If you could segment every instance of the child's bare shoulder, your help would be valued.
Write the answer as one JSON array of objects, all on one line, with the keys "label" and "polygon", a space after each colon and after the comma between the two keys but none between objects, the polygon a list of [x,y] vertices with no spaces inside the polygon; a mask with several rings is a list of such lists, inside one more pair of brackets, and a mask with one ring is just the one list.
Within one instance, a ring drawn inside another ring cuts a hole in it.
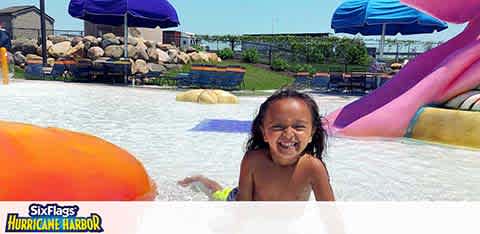
[{"label": "child's bare shoulder", "polygon": [[303,156],[300,161],[300,162],[304,168],[308,169],[311,172],[316,175],[323,175],[327,173],[327,170],[324,163],[319,159],[309,154],[307,154]]},{"label": "child's bare shoulder", "polygon": [[259,149],[261,150],[254,150],[246,152],[243,158],[243,161],[248,164],[250,165],[255,164],[259,164],[265,161],[266,157],[266,153],[265,150]]},{"label": "child's bare shoulder", "polygon": [[245,153],[244,158],[245,159],[250,161],[257,160],[261,159],[261,158],[265,157],[266,153],[265,150],[261,149],[257,149],[259,150],[252,150]]}]

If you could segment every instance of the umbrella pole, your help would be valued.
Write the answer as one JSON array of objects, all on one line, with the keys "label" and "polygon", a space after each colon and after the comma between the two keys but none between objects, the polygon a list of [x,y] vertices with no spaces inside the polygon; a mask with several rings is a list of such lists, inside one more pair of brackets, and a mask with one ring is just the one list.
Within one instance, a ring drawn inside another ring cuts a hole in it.
[{"label": "umbrella pole", "polygon": [[379,60],[383,60],[384,50],[385,42],[386,26],[387,28],[386,24],[382,24],[382,33],[380,42],[380,46],[379,50],[380,50]]},{"label": "umbrella pole", "polygon": [[[124,17],[124,56],[125,61],[129,61],[128,52],[128,16],[127,18],[128,13],[126,13]],[[124,77],[124,83],[127,84],[128,82],[128,74],[127,76],[128,70],[127,72],[128,66],[125,66]],[[136,85],[135,84],[135,79],[132,79],[132,86]]]}]

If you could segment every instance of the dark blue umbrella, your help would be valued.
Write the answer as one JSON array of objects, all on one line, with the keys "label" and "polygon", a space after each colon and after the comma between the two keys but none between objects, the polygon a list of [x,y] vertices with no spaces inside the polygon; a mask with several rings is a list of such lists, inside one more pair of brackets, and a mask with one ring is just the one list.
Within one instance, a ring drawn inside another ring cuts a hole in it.
[{"label": "dark blue umbrella", "polygon": [[133,27],[137,27],[154,28],[158,26],[164,28],[175,27],[179,25],[179,21],[176,11],[168,1],[164,0],[71,0],[69,6],[69,14],[74,17],[98,24],[112,25],[116,26],[123,25],[127,21],[128,26]]},{"label": "dark blue umbrella", "polygon": [[137,27],[154,28],[158,26],[162,28],[175,27],[180,25],[176,11],[170,3],[166,0],[71,0],[68,9],[70,15],[76,18],[82,19],[97,24],[115,25],[114,26],[124,25],[125,47],[124,55],[128,60],[128,49],[127,45],[128,39],[128,27]]},{"label": "dark blue umbrella", "polygon": [[335,30],[335,33],[344,33],[355,34],[359,33],[363,35],[382,35],[380,51],[380,55],[383,56],[384,35],[395,35],[399,33],[405,35],[427,33],[431,33],[435,31],[442,31],[448,27],[446,23],[431,16],[421,12],[402,3],[398,0],[349,0],[342,3],[336,10],[332,18],[331,28]]}]

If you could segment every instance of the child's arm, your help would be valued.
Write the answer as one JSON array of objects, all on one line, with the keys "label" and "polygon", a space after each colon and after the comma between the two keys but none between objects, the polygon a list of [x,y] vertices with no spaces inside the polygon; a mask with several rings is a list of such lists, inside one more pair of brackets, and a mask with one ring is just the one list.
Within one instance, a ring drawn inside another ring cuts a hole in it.
[{"label": "child's arm", "polygon": [[241,164],[240,174],[239,181],[239,193],[237,196],[237,201],[252,201],[253,199],[253,190],[254,192],[253,183],[253,174],[252,165],[253,161],[252,157],[252,153],[247,152],[245,156],[243,158]]},{"label": "child's arm", "polygon": [[320,160],[315,158],[313,161],[312,166],[313,171],[312,173],[313,177],[312,182],[312,187],[317,201],[334,201],[334,195],[332,189],[330,185],[329,178],[326,167],[325,166]]}]

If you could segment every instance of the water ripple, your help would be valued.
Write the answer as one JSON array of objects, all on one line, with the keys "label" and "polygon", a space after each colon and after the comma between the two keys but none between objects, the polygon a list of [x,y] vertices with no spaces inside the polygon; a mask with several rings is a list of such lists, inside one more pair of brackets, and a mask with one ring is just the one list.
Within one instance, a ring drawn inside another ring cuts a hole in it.
[{"label": "water ripple", "polygon": [[[29,123],[45,126],[55,126],[92,134],[106,139],[126,149],[138,158],[158,185],[159,191],[158,200],[208,200],[203,193],[179,187],[175,182],[187,175],[202,173],[217,180],[222,184],[232,186],[237,183],[239,168],[247,135],[188,131],[204,119],[211,118],[250,120],[255,116],[258,107],[266,97],[240,97],[240,105],[203,105],[175,102],[176,92],[144,89],[136,89],[97,85],[33,81],[17,81],[8,86],[0,86],[0,119]],[[338,200],[355,201],[387,201],[436,200],[471,201],[480,198],[480,156],[478,152],[421,143],[407,139],[367,141],[330,137],[326,161],[330,173],[332,185]],[[350,97],[315,96],[323,115],[355,99]]]}]

